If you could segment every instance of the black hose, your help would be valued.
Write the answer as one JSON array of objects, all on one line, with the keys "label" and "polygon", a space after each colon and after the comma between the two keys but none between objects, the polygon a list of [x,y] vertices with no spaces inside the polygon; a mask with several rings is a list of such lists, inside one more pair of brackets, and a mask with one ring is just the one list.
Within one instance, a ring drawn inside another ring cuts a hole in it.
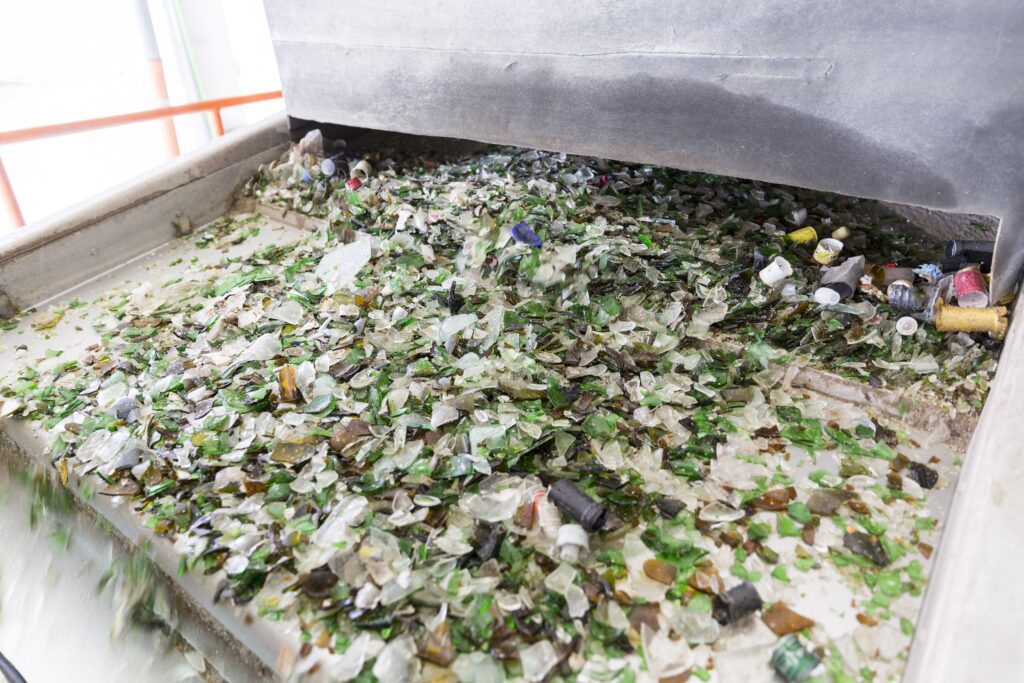
[{"label": "black hose", "polygon": [[25,679],[13,664],[0,651],[0,671],[9,683],[26,683]]}]

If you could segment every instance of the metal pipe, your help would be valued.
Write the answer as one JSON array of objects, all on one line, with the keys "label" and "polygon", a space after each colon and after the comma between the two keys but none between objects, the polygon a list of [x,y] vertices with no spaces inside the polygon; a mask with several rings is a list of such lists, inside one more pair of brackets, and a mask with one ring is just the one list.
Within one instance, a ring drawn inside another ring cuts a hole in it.
[{"label": "metal pipe", "polygon": [[[170,103],[162,61],[158,58],[149,62],[153,86],[160,101],[166,106]],[[171,159],[181,154],[173,119],[169,117],[163,120],[163,135],[168,154]]]},{"label": "metal pipe", "polygon": [[18,203],[12,186],[3,164],[2,158],[0,158],[0,199],[2,199],[5,211],[11,223],[16,227],[22,227],[25,222]]},{"label": "metal pipe", "polygon": [[224,131],[223,122],[221,116],[221,110],[219,108],[211,110],[211,112],[216,136],[219,137],[224,135]]},{"label": "metal pipe", "polygon": [[281,90],[242,96],[215,99],[180,105],[97,118],[0,132],[0,145],[17,143],[42,138],[69,134],[181,115],[207,111],[215,111],[225,108],[250,103],[282,98]]},{"label": "metal pipe", "polygon": [[[163,66],[153,26],[152,17],[149,11],[147,0],[136,0],[135,6],[139,32],[143,42],[143,56],[149,66],[151,81],[158,103],[162,106],[170,106],[170,100]],[[165,118],[162,123],[164,142],[169,158],[177,157],[180,153],[175,124],[172,118]]]}]

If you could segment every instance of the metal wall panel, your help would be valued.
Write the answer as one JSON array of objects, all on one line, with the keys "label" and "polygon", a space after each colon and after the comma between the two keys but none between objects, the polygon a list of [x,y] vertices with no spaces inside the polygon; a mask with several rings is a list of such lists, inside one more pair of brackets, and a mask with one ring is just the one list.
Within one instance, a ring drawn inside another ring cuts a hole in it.
[{"label": "metal wall panel", "polygon": [[355,5],[327,0],[265,0],[289,114],[299,118],[371,128],[536,147],[741,176],[951,211],[996,215],[1003,221],[996,261],[998,291],[1010,289],[1024,260],[1024,203],[1024,4],[1007,0],[953,0],[834,2],[803,0],[737,0],[733,2],[550,2],[527,0],[511,3],[393,0]]}]

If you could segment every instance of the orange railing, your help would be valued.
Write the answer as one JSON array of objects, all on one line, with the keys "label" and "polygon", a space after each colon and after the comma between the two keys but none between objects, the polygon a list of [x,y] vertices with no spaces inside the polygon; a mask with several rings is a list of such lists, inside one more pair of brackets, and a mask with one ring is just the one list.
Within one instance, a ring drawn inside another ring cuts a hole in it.
[{"label": "orange railing", "polygon": [[[4,132],[0,132],[0,145],[17,143],[152,120],[163,119],[176,116],[211,111],[216,135],[221,136],[224,132],[221,114],[222,109],[250,103],[277,99],[283,96],[280,90],[249,95],[207,100],[193,103],[57,124],[47,125]],[[24,222],[17,200],[1,158],[0,161],[0,195],[4,208],[10,219],[17,227],[23,226]]]}]

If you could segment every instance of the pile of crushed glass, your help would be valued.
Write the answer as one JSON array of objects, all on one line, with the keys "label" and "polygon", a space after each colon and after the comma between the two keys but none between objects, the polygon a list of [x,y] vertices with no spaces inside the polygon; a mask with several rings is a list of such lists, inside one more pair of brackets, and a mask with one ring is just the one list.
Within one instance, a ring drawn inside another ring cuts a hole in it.
[{"label": "pile of crushed glass", "polygon": [[[273,245],[162,286],[151,284],[91,302],[104,341],[51,374],[20,367],[3,383],[4,413],[39,420],[51,434],[57,471],[94,479],[101,494],[119,496],[182,553],[182,569],[222,577],[218,599],[255,604],[263,616],[296,625],[305,643],[295,672],[324,680],[598,681],[767,680],[891,680],[902,670],[938,529],[929,497],[947,485],[955,464],[939,434],[918,434],[898,420],[790,387],[793,367],[810,367],[921,399],[955,420],[974,420],[994,372],[1000,343],[987,334],[939,333],[921,308],[943,279],[935,248],[869,202],[727,178],[532,151],[490,149],[444,163],[403,153],[350,159],[313,134],[251,180],[244,191],[256,201],[324,219],[326,227],[294,243]],[[887,273],[870,265],[921,266],[906,284],[918,302],[913,331],[886,291]],[[261,219],[237,215],[190,238],[201,250],[243,237]],[[851,291],[821,294],[823,263],[839,270],[862,256]],[[838,251],[820,232],[843,237]]]}]

